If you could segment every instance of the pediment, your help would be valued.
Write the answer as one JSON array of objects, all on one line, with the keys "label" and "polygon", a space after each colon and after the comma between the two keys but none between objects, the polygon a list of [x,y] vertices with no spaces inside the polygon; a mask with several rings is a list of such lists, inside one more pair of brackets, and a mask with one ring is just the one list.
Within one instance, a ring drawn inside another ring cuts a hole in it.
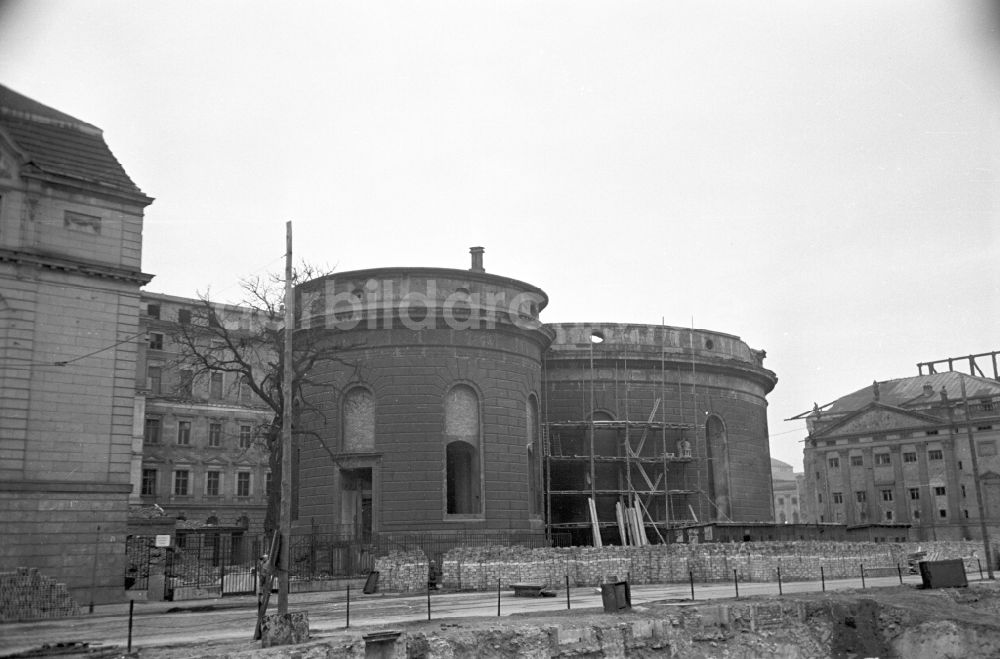
[{"label": "pediment", "polygon": [[208,465],[225,466],[229,465],[229,461],[221,458],[217,456],[213,456],[202,460],[202,464]]},{"label": "pediment", "polygon": [[931,425],[939,425],[944,421],[932,416],[876,403],[872,404],[852,414],[832,425],[817,432],[814,436],[866,434],[906,429]]}]

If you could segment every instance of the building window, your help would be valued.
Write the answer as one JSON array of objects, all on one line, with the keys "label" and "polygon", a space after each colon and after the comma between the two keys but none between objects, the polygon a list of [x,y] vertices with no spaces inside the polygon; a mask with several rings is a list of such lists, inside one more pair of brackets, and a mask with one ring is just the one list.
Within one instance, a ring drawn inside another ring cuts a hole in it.
[{"label": "building window", "polygon": [[539,516],[544,511],[543,485],[541,463],[541,442],[538,424],[538,409],[537,400],[534,395],[529,395],[526,410],[526,437],[527,469],[529,492],[529,512]]},{"label": "building window", "polygon": [[253,404],[253,391],[246,376],[240,377],[239,392],[238,394],[240,403],[244,405],[249,405]]},{"label": "building window", "polygon": [[792,498],[791,496],[791,504],[793,505],[797,505],[797,497],[793,496]]},{"label": "building window", "polygon": [[249,497],[251,492],[251,474],[248,472],[237,472],[236,491],[236,497]]},{"label": "building window", "polygon": [[208,446],[213,447],[221,447],[222,424],[217,422],[209,422]]},{"label": "building window", "polygon": [[223,373],[219,372],[212,372],[210,375],[210,388],[209,395],[212,400],[221,400],[223,396]]},{"label": "building window", "polygon": [[947,510],[945,509],[939,509],[939,517],[943,518],[947,518]]},{"label": "building window", "polygon": [[157,444],[160,442],[161,422],[159,418],[147,418],[145,420],[144,439],[144,443],[149,444]]},{"label": "building window", "polygon": [[893,501],[893,491],[890,489],[882,489],[881,491],[882,501],[889,502]]},{"label": "building window", "polygon": [[173,493],[177,496],[187,496],[189,493],[189,470],[176,470],[174,473],[174,484]]},{"label": "building window", "polygon": [[146,315],[151,318],[158,319],[160,318],[160,310],[161,308],[159,304],[148,303],[147,306],[147,310]]},{"label": "building window", "polygon": [[445,415],[445,505],[447,514],[467,515],[481,513],[480,439],[479,399],[475,391],[468,386],[458,385],[449,390],[444,401]]},{"label": "building window", "polygon": [[186,398],[191,398],[193,395],[193,384],[194,376],[192,370],[185,369],[179,372],[179,395]]},{"label": "building window", "polygon": [[891,464],[891,459],[889,453],[880,453],[875,456],[877,465],[887,465]]},{"label": "building window", "polygon": [[928,460],[943,460],[943,454],[942,450],[937,449],[933,449],[928,451]]},{"label": "building window", "polygon": [[784,505],[784,498],[782,497],[778,497],[778,502],[777,500],[778,505]]},{"label": "building window", "polygon": [[965,518],[968,519],[969,517],[969,510],[967,509],[963,509],[963,513]]},{"label": "building window", "polygon": [[854,455],[850,457],[850,462],[851,466],[863,466],[863,455]]},{"label": "building window", "polygon": [[920,500],[920,491],[918,487],[914,487],[908,489],[910,500]]},{"label": "building window", "polygon": [[364,387],[354,387],[345,393],[342,403],[342,450],[346,452],[358,452],[373,451],[375,444],[375,402],[372,393]]},{"label": "building window", "polygon": [[148,348],[151,350],[163,350],[163,341],[164,335],[161,333],[157,333],[153,332],[148,334]]},{"label": "building window", "polygon": [[839,457],[829,457],[828,462],[829,468],[839,468],[840,464],[839,461]]},{"label": "building window", "polygon": [[842,492],[832,492],[832,502],[835,504],[843,504],[843,497]]},{"label": "building window", "polygon": [[983,399],[980,403],[980,409],[983,411],[993,411],[994,407],[993,399]]},{"label": "building window", "polygon": [[943,486],[935,486],[934,488],[934,492],[935,496],[945,496],[946,494],[946,488]]},{"label": "building window", "polygon": [[915,509],[915,510],[912,511],[912,517],[915,519],[919,519],[920,517],[920,511]]},{"label": "building window", "polygon": [[891,510],[886,510],[885,513],[885,520],[888,521],[892,521],[893,519],[893,511]]},{"label": "building window", "polygon": [[162,368],[159,366],[147,366],[147,387],[151,395],[157,395],[161,394],[162,388]]},{"label": "building window", "polygon": [[191,421],[179,421],[177,431],[177,445],[190,445]]},{"label": "building window", "polygon": [[188,325],[191,321],[191,311],[188,309],[179,309],[177,318],[179,324]]},{"label": "building window", "polygon": [[962,485],[960,485],[961,490],[961,494],[962,498],[966,498],[966,487],[963,483]]},{"label": "building window", "polygon": [[982,457],[997,456],[997,447],[995,441],[983,441],[981,442],[977,442],[977,447],[978,455]]},{"label": "building window", "polygon": [[960,470],[964,469],[963,468],[963,463],[960,459],[958,462],[957,460],[957,468]]},{"label": "building window", "polygon": [[855,493],[857,502],[862,503],[866,502],[866,492],[864,491],[856,491]]},{"label": "building window", "polygon": [[239,444],[240,448],[246,449],[250,448],[252,440],[252,426],[244,424],[241,424],[239,428]]},{"label": "building window", "polygon": [[272,472],[268,471],[265,474],[265,485],[264,492],[266,497],[268,496],[271,490],[272,486]]},{"label": "building window", "polygon": [[904,463],[917,463],[917,452],[906,452],[902,454]]},{"label": "building window", "polygon": [[823,498],[822,493],[817,493],[817,501],[818,503],[822,503],[823,502]]},{"label": "building window", "polygon": [[936,429],[932,430],[929,430],[925,431],[925,435],[928,436],[935,436],[939,434],[939,431]]},{"label": "building window", "polygon": [[213,470],[206,473],[206,495],[212,497],[216,497],[220,495],[221,489],[221,472]]},{"label": "building window", "polygon": [[977,431],[989,431],[993,429],[993,425],[980,425],[982,426],[977,426]]},{"label": "building window", "polygon": [[143,469],[142,472],[141,488],[140,493],[143,496],[156,496],[157,473],[157,469]]}]

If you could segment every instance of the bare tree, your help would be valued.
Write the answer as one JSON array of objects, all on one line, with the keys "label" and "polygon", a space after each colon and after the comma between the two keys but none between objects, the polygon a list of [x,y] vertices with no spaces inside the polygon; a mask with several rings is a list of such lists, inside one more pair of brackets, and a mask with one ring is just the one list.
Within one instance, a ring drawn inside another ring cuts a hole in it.
[{"label": "bare tree", "polygon": [[[230,379],[240,390],[241,402],[251,395],[264,404],[272,413],[271,421],[257,428],[255,440],[267,453],[272,476],[267,494],[267,509],[264,525],[266,533],[278,528],[280,508],[282,452],[281,432],[285,413],[293,415],[293,442],[296,446],[301,433],[294,425],[296,415],[304,411],[319,412],[303,397],[303,391],[312,387],[333,387],[328,382],[318,383],[311,378],[315,366],[334,361],[349,366],[338,357],[339,349],[322,341],[317,329],[296,329],[292,355],[292,400],[286,402],[283,389],[284,371],[284,280],[278,274],[242,280],[243,302],[236,306],[215,304],[207,294],[199,295],[200,304],[192,313],[190,323],[178,324],[174,338],[180,347],[179,366],[190,371],[192,377],[210,378],[214,373],[229,373],[236,377]],[[304,263],[293,271],[293,285],[328,274]],[[321,436],[311,433],[320,440],[333,457]]]}]

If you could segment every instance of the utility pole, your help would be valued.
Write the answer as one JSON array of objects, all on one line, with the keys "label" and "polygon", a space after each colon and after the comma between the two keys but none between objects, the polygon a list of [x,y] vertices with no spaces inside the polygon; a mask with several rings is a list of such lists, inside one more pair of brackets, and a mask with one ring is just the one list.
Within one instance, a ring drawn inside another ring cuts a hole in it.
[{"label": "utility pole", "polygon": [[984,504],[980,480],[977,451],[971,426],[972,422],[964,377],[960,375],[961,392],[965,413],[966,428],[971,457],[978,513],[989,579],[994,580],[994,576],[988,531],[987,527]]},{"label": "utility pole", "polygon": [[294,299],[292,293],[292,224],[289,220],[286,224],[286,247],[284,309],[284,334],[282,390],[281,488],[279,522],[280,541],[278,574],[279,580],[278,614],[284,617],[288,612],[289,575],[291,528],[291,470],[293,393],[292,384],[293,371],[292,366],[292,350],[294,311]]}]

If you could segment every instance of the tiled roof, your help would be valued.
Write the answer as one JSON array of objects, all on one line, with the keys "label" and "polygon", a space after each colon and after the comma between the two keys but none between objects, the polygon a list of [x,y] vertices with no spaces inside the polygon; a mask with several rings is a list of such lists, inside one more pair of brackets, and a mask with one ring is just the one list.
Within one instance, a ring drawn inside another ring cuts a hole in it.
[{"label": "tiled roof", "polygon": [[[955,400],[961,398],[961,380],[965,381],[967,396],[971,399],[993,396],[1000,397],[1000,382],[957,372],[946,372],[878,382],[880,403],[900,407],[906,407],[912,404],[920,405],[940,400],[941,388],[945,389],[949,398]],[[874,386],[870,385],[838,399],[823,410],[824,414],[853,412],[863,408],[874,400]],[[932,390],[930,394],[925,393],[925,385],[929,385]]]},{"label": "tiled roof", "polygon": [[104,140],[102,132],[96,127],[31,99],[0,85],[0,127],[15,143],[22,152],[26,162],[21,165],[28,169],[62,179],[68,179],[117,192],[145,196],[129,177]]}]

